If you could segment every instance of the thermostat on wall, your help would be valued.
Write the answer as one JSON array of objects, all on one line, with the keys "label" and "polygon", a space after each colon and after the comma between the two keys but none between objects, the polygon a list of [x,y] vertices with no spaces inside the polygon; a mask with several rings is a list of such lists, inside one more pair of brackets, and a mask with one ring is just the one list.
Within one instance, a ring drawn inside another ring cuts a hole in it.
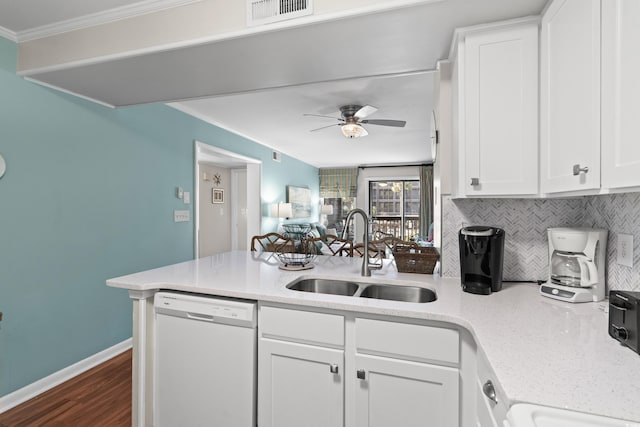
[{"label": "thermostat on wall", "polygon": [[4,159],[0,154],[0,179],[5,174],[6,168],[6,164]]}]

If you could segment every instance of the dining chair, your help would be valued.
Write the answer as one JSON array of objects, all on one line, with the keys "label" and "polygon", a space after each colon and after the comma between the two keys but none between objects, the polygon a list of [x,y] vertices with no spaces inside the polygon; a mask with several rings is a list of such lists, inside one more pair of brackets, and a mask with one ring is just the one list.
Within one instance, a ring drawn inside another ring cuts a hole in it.
[{"label": "dining chair", "polygon": [[306,242],[307,244],[307,250],[311,253],[322,255],[340,256],[353,257],[353,240],[342,239],[334,235],[328,234],[323,237],[309,237]]},{"label": "dining chair", "polygon": [[272,252],[291,253],[295,252],[295,243],[292,239],[285,237],[278,233],[272,232],[263,235],[256,235],[251,238],[251,251],[256,251],[259,249],[266,252]]}]

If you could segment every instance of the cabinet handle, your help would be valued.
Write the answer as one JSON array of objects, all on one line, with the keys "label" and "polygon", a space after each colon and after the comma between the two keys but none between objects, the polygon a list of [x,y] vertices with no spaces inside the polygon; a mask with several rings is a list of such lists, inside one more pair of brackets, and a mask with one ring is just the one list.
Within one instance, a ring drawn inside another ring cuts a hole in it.
[{"label": "cabinet handle", "polygon": [[492,401],[497,404],[498,403],[496,395],[495,388],[491,380],[487,380],[484,384],[482,388],[483,392],[487,398],[488,398]]},{"label": "cabinet handle", "polygon": [[331,364],[330,367],[330,372],[333,374],[338,374],[339,372],[339,368],[337,364]]},{"label": "cabinet handle", "polygon": [[[610,308],[615,308],[613,309],[619,310],[625,312],[627,311],[627,308],[622,306],[620,306],[614,303],[615,302],[610,302]],[[0,314],[0,321],[1,319],[1,312]]]},{"label": "cabinet handle", "polygon": [[366,378],[366,374],[364,369],[361,369],[357,370],[357,378],[363,380],[367,379]]},{"label": "cabinet handle", "polygon": [[577,164],[573,165],[573,175],[576,176],[580,174],[582,172],[587,173],[589,172],[589,168],[588,166],[580,167],[580,164]]},{"label": "cabinet handle", "polygon": [[479,185],[479,178],[471,178],[471,182],[470,184],[471,186],[475,186]]}]

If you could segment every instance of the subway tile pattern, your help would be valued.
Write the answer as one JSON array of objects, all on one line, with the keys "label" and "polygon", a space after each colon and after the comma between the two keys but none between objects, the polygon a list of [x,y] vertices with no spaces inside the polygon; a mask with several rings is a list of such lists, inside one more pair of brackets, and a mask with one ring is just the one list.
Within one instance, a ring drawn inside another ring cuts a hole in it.
[{"label": "subway tile pattern", "polygon": [[[607,247],[607,284],[609,289],[619,289],[640,291],[640,193],[630,193],[563,199],[453,199],[449,196],[443,196],[442,210],[443,208],[442,271],[444,276],[455,277],[460,275],[459,264],[458,232],[460,228],[469,225],[490,225],[504,228],[506,235],[504,269],[503,274],[504,280],[545,280],[548,274],[548,245],[546,231],[548,227],[575,226],[609,229],[609,237]],[[617,250],[617,236],[621,233],[634,235],[634,268],[616,264]]]}]

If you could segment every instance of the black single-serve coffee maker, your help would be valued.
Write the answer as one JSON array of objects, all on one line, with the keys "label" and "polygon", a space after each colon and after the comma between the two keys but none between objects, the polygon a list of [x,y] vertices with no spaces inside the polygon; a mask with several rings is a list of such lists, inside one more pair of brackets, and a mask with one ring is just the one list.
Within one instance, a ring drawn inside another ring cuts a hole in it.
[{"label": "black single-serve coffee maker", "polygon": [[460,229],[459,234],[459,244],[462,288],[466,292],[487,295],[501,290],[502,286],[503,261],[504,257],[504,241],[505,233],[503,229],[486,226],[471,226]]}]

